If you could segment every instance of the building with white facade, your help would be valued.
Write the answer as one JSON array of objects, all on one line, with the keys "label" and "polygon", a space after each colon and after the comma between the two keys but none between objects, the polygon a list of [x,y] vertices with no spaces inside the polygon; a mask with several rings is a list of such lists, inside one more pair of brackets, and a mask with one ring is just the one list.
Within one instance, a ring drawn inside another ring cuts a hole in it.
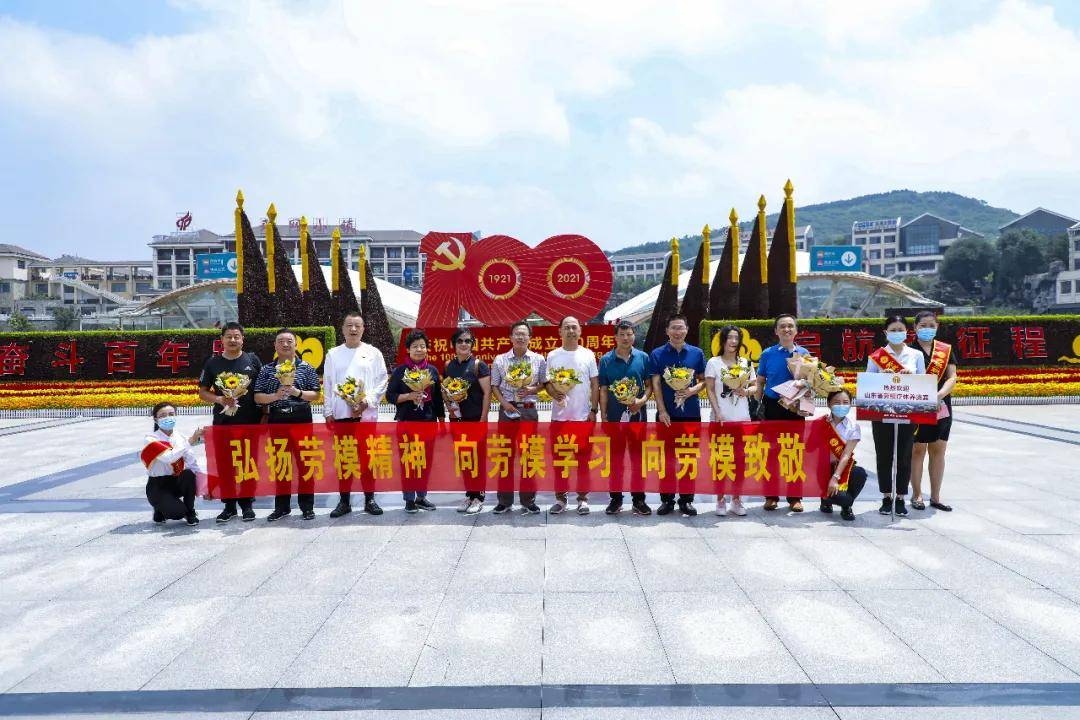
[{"label": "building with white facade", "polygon": [[17,308],[17,303],[32,295],[34,290],[30,287],[30,264],[48,259],[44,256],[16,245],[8,244],[0,244],[0,312],[8,313]]},{"label": "building with white facade", "polygon": [[970,237],[984,238],[984,236],[957,223],[929,213],[925,213],[905,223],[901,217],[866,221],[857,221],[852,224],[851,243],[863,248],[863,270],[869,274],[884,277],[936,274],[940,269],[944,253],[949,246],[958,239]]},{"label": "building with white facade", "polygon": [[1080,312],[1080,221],[1067,229],[1067,234],[1069,245],[1069,263],[1067,269],[1058,275],[1056,282],[1056,291],[1055,304],[1050,310],[1054,312]]}]

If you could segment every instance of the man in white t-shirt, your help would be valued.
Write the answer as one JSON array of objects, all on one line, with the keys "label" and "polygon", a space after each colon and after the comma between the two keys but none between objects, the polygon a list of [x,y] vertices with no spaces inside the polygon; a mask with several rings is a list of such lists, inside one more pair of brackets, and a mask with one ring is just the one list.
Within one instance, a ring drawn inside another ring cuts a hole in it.
[{"label": "man in white t-shirt", "polygon": [[[560,323],[559,328],[563,346],[550,352],[547,357],[547,390],[554,400],[551,419],[553,426],[550,436],[555,437],[561,432],[556,424],[562,422],[577,422],[586,421],[595,424],[598,407],[598,370],[594,352],[579,345],[581,327],[578,319],[567,315]],[[553,380],[560,369],[574,369],[581,382],[564,394],[554,387]],[[559,514],[565,511],[567,504],[567,492],[556,493],[556,500],[549,510],[550,514]],[[583,515],[589,513],[588,494],[584,492],[577,492],[577,512]],[[584,457],[578,457],[578,475],[580,479],[588,473],[587,463]],[[580,447],[588,448],[587,438],[577,438]]]}]

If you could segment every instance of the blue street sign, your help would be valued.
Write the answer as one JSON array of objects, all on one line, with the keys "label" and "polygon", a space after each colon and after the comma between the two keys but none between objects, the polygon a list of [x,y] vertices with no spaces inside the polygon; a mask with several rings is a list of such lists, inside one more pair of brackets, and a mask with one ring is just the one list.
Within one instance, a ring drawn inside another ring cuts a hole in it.
[{"label": "blue street sign", "polygon": [[235,278],[237,273],[237,264],[236,253],[210,253],[196,255],[196,278],[200,280]]},{"label": "blue street sign", "polygon": [[851,272],[862,271],[862,246],[814,246],[810,251],[811,260],[810,271],[829,272]]}]

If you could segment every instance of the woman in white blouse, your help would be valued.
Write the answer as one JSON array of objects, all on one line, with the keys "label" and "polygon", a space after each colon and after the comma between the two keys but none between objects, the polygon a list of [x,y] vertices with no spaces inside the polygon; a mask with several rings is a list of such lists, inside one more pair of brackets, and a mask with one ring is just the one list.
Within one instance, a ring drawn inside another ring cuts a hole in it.
[{"label": "woman in white blouse", "polygon": [[[711,358],[707,363],[704,375],[711,409],[711,422],[749,422],[750,418],[748,395],[755,382],[755,375],[752,365],[747,358],[740,357],[739,352],[742,345],[742,331],[734,325],[727,325],[720,330],[721,354]],[[731,390],[720,379],[723,372],[735,366],[741,366],[748,374],[748,382],[745,389]],[[716,515],[724,516],[728,514],[727,502],[731,501],[731,512],[738,516],[746,515],[742,496],[717,496]]]},{"label": "woman in white blouse", "polygon": [[[898,430],[894,448],[894,426],[880,421],[872,421],[872,431],[876,455],[876,463],[879,487],[883,497],[879,512],[884,515],[890,514],[895,506],[896,515],[908,515],[904,499],[909,487],[915,425],[909,423],[895,426]],[[887,344],[871,353],[867,361],[867,372],[876,373],[925,374],[925,360],[921,352],[907,345],[909,327],[905,319],[897,314],[887,318],[884,326]],[[892,467],[894,450],[896,454],[896,498],[891,496]]]},{"label": "woman in white blouse", "polygon": [[[854,451],[861,438],[861,431],[859,426],[849,414],[851,407],[851,397],[847,390],[842,389],[829,394],[827,400],[829,415],[822,420],[828,422],[832,432],[829,445],[833,456],[830,465],[831,473],[820,508],[820,512],[832,514],[834,504],[841,507],[840,517],[846,521],[854,521],[853,504],[863,488],[867,479],[866,470],[855,464]],[[836,446],[831,442],[835,436]]]},{"label": "woman in white blouse", "polygon": [[197,525],[199,520],[194,508],[196,493],[196,472],[200,471],[198,459],[190,445],[201,442],[204,428],[198,428],[189,439],[175,432],[176,408],[168,403],[160,403],[153,408],[154,432],[144,437],[144,448],[139,455],[149,474],[146,489],[147,498],[153,508],[153,522],[162,523],[169,519],[186,521],[188,525]]}]

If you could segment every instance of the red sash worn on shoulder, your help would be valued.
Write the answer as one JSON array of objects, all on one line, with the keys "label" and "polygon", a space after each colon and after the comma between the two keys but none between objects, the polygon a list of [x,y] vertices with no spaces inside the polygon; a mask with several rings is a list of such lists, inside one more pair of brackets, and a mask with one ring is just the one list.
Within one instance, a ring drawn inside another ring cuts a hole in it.
[{"label": "red sash worn on shoulder", "polygon": [[940,341],[934,340],[931,357],[926,369],[927,372],[936,376],[940,382],[944,379],[951,355],[951,345]]},{"label": "red sash worn on shoulder", "polygon": [[[831,420],[827,417],[822,418],[826,428],[826,443],[832,455],[838,462],[842,455],[846,446],[846,442],[837,432]],[[838,483],[838,491],[847,491],[851,472],[856,463],[853,455],[841,474]]]},{"label": "red sash worn on shoulder", "polygon": [[870,354],[869,358],[874,361],[876,365],[884,371],[892,373],[902,373],[906,372],[905,367],[890,354],[885,347],[881,347]]},{"label": "red sash worn on shoulder", "polygon": [[[144,447],[140,454],[140,457],[148,471],[154,461],[163,454],[173,449],[171,445],[161,440],[153,440]],[[171,463],[174,476],[178,475],[184,470],[185,464],[183,458]]]}]

